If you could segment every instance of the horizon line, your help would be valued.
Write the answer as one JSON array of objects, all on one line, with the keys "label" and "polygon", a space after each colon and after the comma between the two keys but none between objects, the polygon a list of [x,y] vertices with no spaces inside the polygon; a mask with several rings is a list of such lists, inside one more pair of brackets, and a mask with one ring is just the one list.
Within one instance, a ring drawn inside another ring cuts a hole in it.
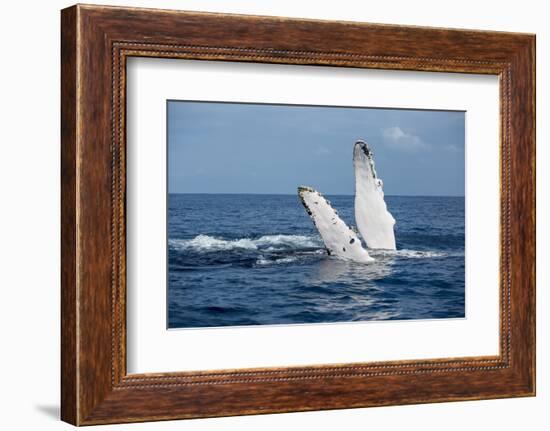
[{"label": "horizon line", "polygon": [[[166,194],[183,195],[261,195],[290,196],[296,196],[298,193],[266,193],[244,192],[169,192]],[[416,195],[408,194],[387,194],[384,196],[405,197],[455,197],[459,198],[461,197],[465,198],[465,195],[436,195],[420,194]],[[330,193],[323,193],[323,195],[330,196],[354,196],[354,194]]]}]

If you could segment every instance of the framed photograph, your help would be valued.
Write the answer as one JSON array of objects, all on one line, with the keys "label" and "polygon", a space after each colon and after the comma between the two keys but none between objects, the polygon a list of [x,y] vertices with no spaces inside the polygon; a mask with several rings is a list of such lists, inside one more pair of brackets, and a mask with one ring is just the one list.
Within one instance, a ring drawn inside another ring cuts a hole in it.
[{"label": "framed photograph", "polygon": [[528,396],[535,395],[535,35],[523,34],[81,5],[62,10],[62,154],[62,385],[61,416],[65,422],[82,425]]}]

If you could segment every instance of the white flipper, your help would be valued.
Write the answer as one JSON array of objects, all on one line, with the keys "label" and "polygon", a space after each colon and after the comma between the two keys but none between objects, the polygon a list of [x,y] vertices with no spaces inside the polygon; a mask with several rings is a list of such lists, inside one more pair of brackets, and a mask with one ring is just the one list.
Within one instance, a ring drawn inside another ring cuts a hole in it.
[{"label": "white flipper", "polygon": [[372,262],[374,260],[363,247],[360,240],[354,231],[342,221],[329,202],[318,192],[310,187],[298,187],[298,193],[303,205],[317,228],[324,242],[326,248],[329,255],[333,255],[345,259],[360,262]]},{"label": "white flipper", "polygon": [[374,249],[385,249],[396,250],[396,245],[394,231],[395,220],[388,210],[384,199],[384,195],[382,185],[382,180],[378,178],[375,169],[373,155],[367,144],[362,141],[355,142],[353,158],[355,173],[355,219],[357,227],[363,239],[368,247]]}]

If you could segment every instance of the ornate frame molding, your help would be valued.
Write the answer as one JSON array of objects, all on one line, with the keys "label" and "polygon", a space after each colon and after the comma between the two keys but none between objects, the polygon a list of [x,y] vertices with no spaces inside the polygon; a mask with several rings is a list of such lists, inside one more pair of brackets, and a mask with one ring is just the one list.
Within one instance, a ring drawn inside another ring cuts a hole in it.
[{"label": "ornate frame molding", "polygon": [[[383,405],[533,395],[535,376],[535,302],[534,73],[534,35],[302,20],[79,5],[62,11],[62,419],[74,424],[90,424]],[[126,375],[126,264],[125,260],[126,138],[126,59],[131,56],[233,61],[492,74],[500,76],[501,132],[501,200],[500,355],[493,357],[442,358],[432,360],[342,364],[321,366]],[[257,28],[269,29],[258,35]],[[203,28],[217,28],[211,33]]]}]

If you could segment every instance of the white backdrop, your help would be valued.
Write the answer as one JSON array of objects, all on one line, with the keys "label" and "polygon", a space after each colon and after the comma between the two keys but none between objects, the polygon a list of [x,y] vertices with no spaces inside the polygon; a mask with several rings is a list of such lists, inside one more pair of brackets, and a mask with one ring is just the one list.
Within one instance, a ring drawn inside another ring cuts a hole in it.
[{"label": "white backdrop", "polygon": [[[3,345],[0,360],[2,375],[0,394],[3,407],[0,423],[4,429],[71,429],[57,420],[59,405],[59,71],[59,9],[72,3],[64,1],[47,1],[9,2],[3,5],[1,24],[3,55],[0,84],[2,115],[0,162],[1,189],[3,201],[0,226],[1,262],[0,280],[3,296],[0,306]],[[111,4],[315,18],[353,20],[387,23],[532,32],[537,32],[537,44],[538,182],[538,261],[542,263],[550,259],[548,248],[550,232],[542,220],[550,218],[550,194],[543,187],[550,182],[549,171],[541,168],[550,164],[550,150],[543,143],[547,142],[550,128],[543,119],[550,117],[549,68],[550,36],[544,2],[529,0],[519,2],[466,0],[448,4],[438,1],[359,2],[351,0],[335,2],[313,2],[290,0],[240,1],[236,0],[156,1],[150,0],[114,1],[102,0],[102,4]],[[538,397],[532,398],[273,415],[99,427],[95,429],[200,430],[274,430],[288,427],[327,430],[338,428],[350,429],[465,430],[488,426],[498,430],[541,429],[550,422],[548,407],[550,401],[549,346],[550,319],[543,312],[550,307],[549,297],[542,288],[550,282],[548,270],[540,263],[538,271]]]}]

